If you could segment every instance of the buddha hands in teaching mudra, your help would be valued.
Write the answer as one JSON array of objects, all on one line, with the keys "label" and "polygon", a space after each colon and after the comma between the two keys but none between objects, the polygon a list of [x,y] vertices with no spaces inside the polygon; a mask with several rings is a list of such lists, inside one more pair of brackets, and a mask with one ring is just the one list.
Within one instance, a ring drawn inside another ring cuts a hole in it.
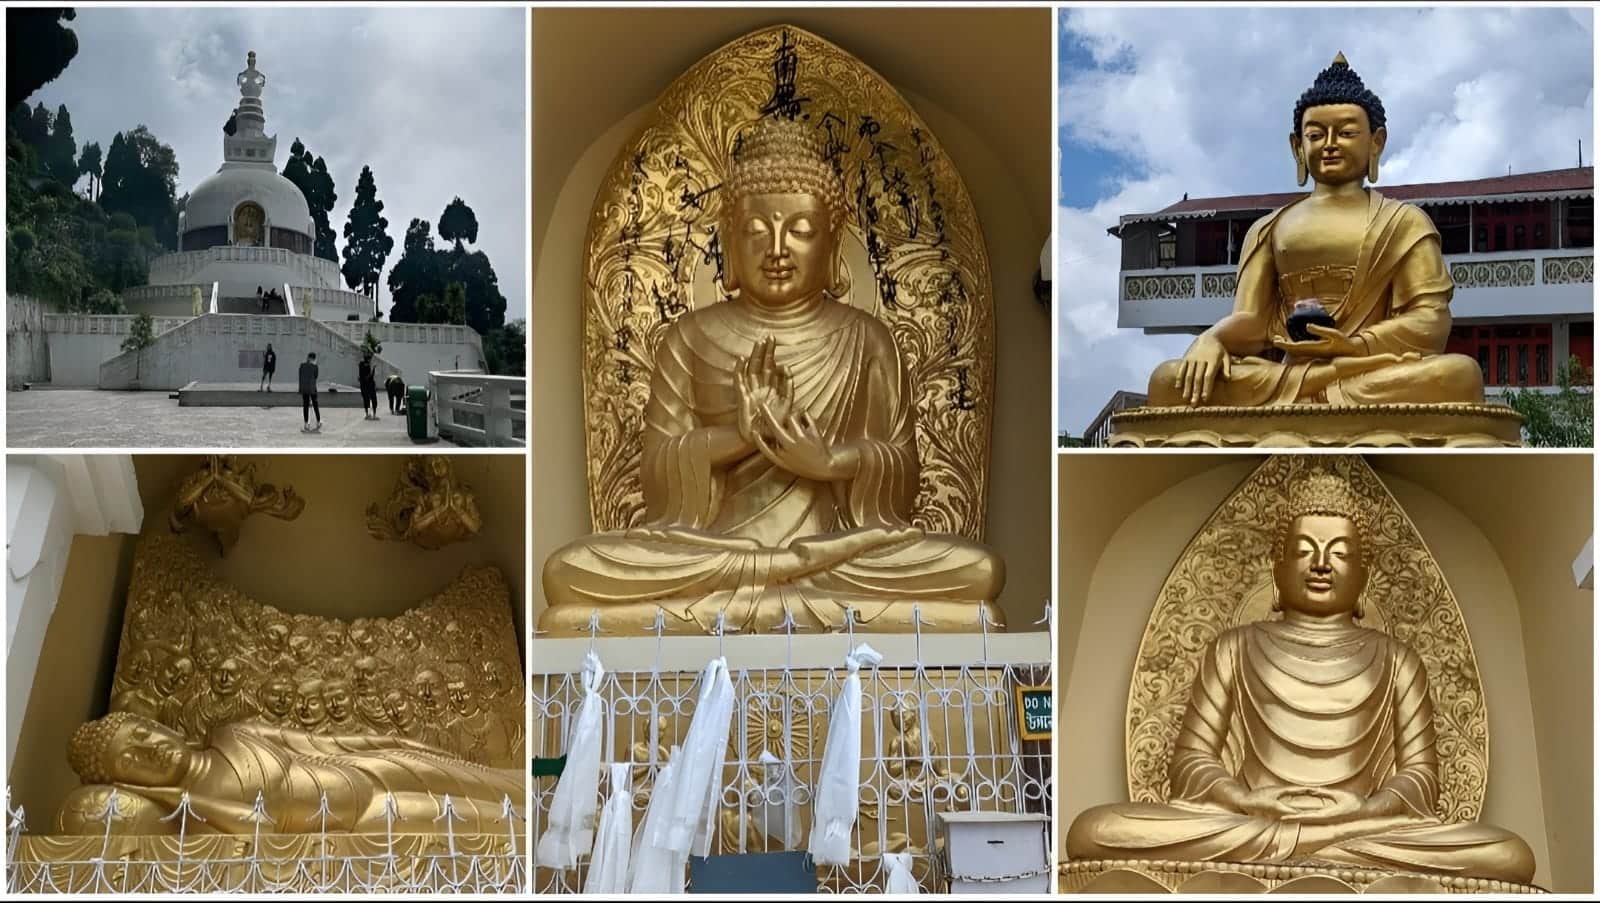
[{"label": "buddha hands in teaching mudra", "polygon": [[[204,747],[189,746],[181,733],[143,716],[119,711],[79,728],[69,746],[69,762],[85,784],[71,792],[59,811],[57,829],[62,834],[96,834],[111,833],[137,835],[222,834],[277,833],[363,833],[434,834],[447,830],[440,806],[448,794],[455,814],[448,827],[458,833],[504,832],[503,807],[507,799],[520,806],[526,785],[521,769],[497,769],[463,761],[442,750],[405,738],[376,735],[322,735],[250,721],[214,727]],[[191,817],[174,817],[187,793]],[[257,797],[266,820],[257,817]],[[115,794],[115,813],[107,811]]]},{"label": "buddha hands in teaching mudra", "polygon": [[747,131],[726,183],[720,228],[729,301],[700,307],[674,321],[659,342],[645,418],[641,478],[647,517],[641,527],[583,538],[556,552],[545,565],[543,584],[549,605],[540,628],[554,635],[586,633],[597,610],[607,633],[650,633],[662,610],[667,633],[705,633],[717,625],[747,632],[779,630],[791,614],[798,629],[842,629],[849,608],[858,626],[880,630],[978,631],[980,616],[1001,623],[993,604],[1005,580],[1001,559],[959,536],[926,533],[910,523],[919,481],[912,386],[889,330],[878,318],[840,302],[850,286],[839,243],[847,214],[845,192],[814,131],[804,123],[767,118]]},{"label": "buddha hands in teaching mudra", "polygon": [[[1072,858],[1340,864],[1528,882],[1536,868],[1530,847],[1515,834],[1480,823],[1445,824],[1436,815],[1441,776],[1433,709],[1424,663],[1413,649],[1390,634],[1357,625],[1372,551],[1367,542],[1363,503],[1339,477],[1317,473],[1292,489],[1289,518],[1280,535],[1273,571],[1281,619],[1252,623],[1223,632],[1204,652],[1169,760],[1170,804],[1132,803],[1094,807],[1077,817],[1068,833],[1067,850]],[[1236,766],[1223,763],[1230,747],[1239,750]]]},{"label": "buddha hands in teaching mudra", "polygon": [[1363,179],[1377,182],[1380,158],[1388,139],[1383,103],[1348,66],[1341,53],[1297,102],[1290,142],[1300,185],[1309,177],[1316,183],[1310,194],[1263,217],[1249,229],[1240,251],[1233,311],[1196,338],[1182,359],[1160,364],[1149,381],[1150,406],[1256,406],[1313,403],[1353,406],[1399,402],[1483,403],[1482,371],[1471,357],[1443,353],[1450,333],[1453,283],[1443,260],[1438,232],[1420,208],[1391,200],[1364,186]]}]

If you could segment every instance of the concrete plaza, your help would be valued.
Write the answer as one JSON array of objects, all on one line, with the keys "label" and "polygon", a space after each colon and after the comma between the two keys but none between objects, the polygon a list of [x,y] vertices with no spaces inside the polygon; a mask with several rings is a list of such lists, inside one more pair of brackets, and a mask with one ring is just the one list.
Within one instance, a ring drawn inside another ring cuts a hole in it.
[{"label": "concrete plaza", "polygon": [[360,408],[322,406],[322,430],[317,433],[301,433],[302,417],[300,407],[182,407],[164,391],[141,392],[37,388],[6,394],[6,433],[10,448],[417,448],[406,435],[405,416],[388,414],[387,399],[380,392],[378,420],[366,421]]}]

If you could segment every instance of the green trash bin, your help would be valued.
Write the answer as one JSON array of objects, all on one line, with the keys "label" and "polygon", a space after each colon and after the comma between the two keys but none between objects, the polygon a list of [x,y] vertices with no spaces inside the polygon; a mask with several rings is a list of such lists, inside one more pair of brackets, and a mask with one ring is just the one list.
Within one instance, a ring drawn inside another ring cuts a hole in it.
[{"label": "green trash bin", "polygon": [[427,420],[428,402],[428,389],[423,386],[411,386],[407,388],[406,403],[407,429],[409,439],[419,442],[427,441],[429,437]]}]

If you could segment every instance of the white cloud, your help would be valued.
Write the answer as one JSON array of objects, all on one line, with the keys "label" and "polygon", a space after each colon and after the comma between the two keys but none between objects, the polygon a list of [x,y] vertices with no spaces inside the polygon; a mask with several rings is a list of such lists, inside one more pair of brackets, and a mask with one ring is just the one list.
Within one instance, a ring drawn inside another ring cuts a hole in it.
[{"label": "white cloud", "polygon": [[69,107],[79,145],[96,140],[105,149],[114,134],[142,123],[175,149],[180,166],[179,194],[191,189],[222,163],[221,127],[238,99],[234,76],[244,68],[246,51],[255,50],[268,82],[263,98],[268,132],[277,134],[280,170],[296,137],[328,162],[339,200],[329,220],[340,239],[362,165],[371,165],[396,246],[388,265],[398,262],[405,228],[414,216],[436,224],[442,209],[459,194],[479,217],[479,247],[491,258],[508,302],[507,318],[525,317],[527,241],[525,131],[527,30],[524,10],[509,8],[80,8],[71,28],[79,35],[80,51],[63,74],[29,99]]},{"label": "white cloud", "polygon": [[1390,134],[1382,182],[1437,181],[1573,166],[1581,138],[1587,164],[1593,157],[1593,13],[1590,9],[1524,8],[1129,8],[1070,9],[1061,16],[1062,39],[1082,42],[1099,69],[1062,69],[1058,100],[1061,126],[1073,142],[1125,157],[1135,174],[1114,179],[1107,197],[1090,208],[1061,208],[1058,245],[1059,427],[1078,435],[1116,389],[1144,390],[1152,366],[1186,348],[1184,337],[1152,336],[1115,327],[1119,245],[1104,231],[1123,214],[1156,211],[1188,194],[1194,197],[1295,190],[1288,140],[1294,102],[1336,52],[1341,52],[1385,104]]}]

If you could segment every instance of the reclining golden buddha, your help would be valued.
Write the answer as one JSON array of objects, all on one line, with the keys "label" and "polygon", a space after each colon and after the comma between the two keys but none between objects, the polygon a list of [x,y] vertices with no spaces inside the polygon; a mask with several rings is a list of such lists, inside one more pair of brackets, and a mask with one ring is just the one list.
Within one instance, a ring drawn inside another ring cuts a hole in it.
[{"label": "reclining golden buddha", "polygon": [[910,522],[919,481],[913,385],[889,329],[879,318],[839,301],[849,285],[839,246],[849,209],[842,180],[826,158],[816,129],[798,121],[766,117],[745,131],[725,184],[720,231],[730,300],[697,308],[672,322],[658,344],[643,427],[642,483],[646,512],[643,526],[580,538],[550,556],[542,577],[549,606],[540,619],[541,630],[555,635],[584,633],[598,610],[610,632],[648,632],[662,610],[667,633],[706,633],[723,617],[727,629],[777,630],[791,614],[799,628],[843,628],[849,608],[857,624],[893,632],[915,628],[977,630],[980,610],[994,623],[1002,623],[994,603],[1004,583],[1003,561],[990,551],[958,535],[927,533]]},{"label": "reclining golden buddha", "polygon": [[[1115,418],[1122,444],[1156,444],[1186,430],[1190,439],[1210,428],[1219,436],[1197,444],[1236,444],[1240,432],[1301,431],[1311,444],[1448,444],[1444,437],[1456,433],[1481,433],[1478,444],[1520,444],[1519,420],[1509,409],[1485,407],[1482,370],[1472,357],[1445,352],[1452,322],[1449,306],[1454,287],[1435,226],[1420,208],[1388,198],[1363,183],[1376,181],[1388,134],[1384,106],[1339,54],[1296,103],[1290,143],[1300,185],[1314,181],[1311,192],[1254,222],[1240,249],[1233,311],[1196,337],[1182,358],[1161,363],[1149,378],[1148,408]],[[1310,407],[1339,408],[1340,417],[1319,423],[1313,418],[1329,412]],[[1411,423],[1394,418],[1418,414]]]},{"label": "reclining golden buddha", "polygon": [[1273,559],[1274,606],[1282,616],[1223,631],[1203,652],[1168,762],[1170,795],[1165,803],[1123,803],[1092,807],[1073,820],[1065,844],[1070,859],[1250,863],[1350,866],[1527,883],[1536,871],[1532,851],[1522,839],[1503,829],[1476,822],[1447,823],[1438,816],[1442,774],[1428,674],[1417,651],[1394,635],[1359,625],[1369,569],[1375,557],[1364,502],[1340,476],[1315,472],[1290,487],[1289,504]]}]

